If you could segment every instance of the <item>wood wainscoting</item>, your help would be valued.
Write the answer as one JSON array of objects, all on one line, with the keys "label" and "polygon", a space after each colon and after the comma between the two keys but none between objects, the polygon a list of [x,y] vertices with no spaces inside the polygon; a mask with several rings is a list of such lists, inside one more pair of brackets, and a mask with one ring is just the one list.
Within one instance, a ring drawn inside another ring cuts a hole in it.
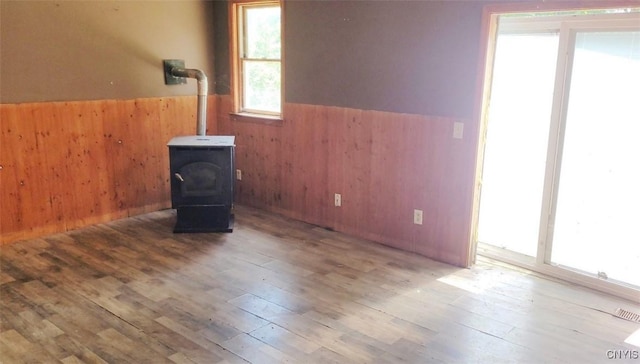
[{"label": "wood wainscoting", "polygon": [[[65,231],[82,226],[151,211],[170,206],[168,150],[166,144],[174,135],[195,135],[196,125],[197,100],[194,96],[125,100],[111,100],[7,104],[0,104],[0,242],[4,243],[51,233]],[[216,97],[209,97],[208,122],[209,133],[215,133]]]},{"label": "wood wainscoting", "polygon": [[[468,256],[476,146],[474,136],[478,129],[468,120],[301,104],[284,104],[284,122],[267,124],[232,115],[232,102],[230,96],[218,96],[218,133],[236,135],[236,168],[242,169],[242,180],[236,182],[236,202],[280,213],[290,217],[375,241],[460,266],[469,266]],[[463,122],[465,129],[463,139],[453,139],[453,122]],[[423,210],[423,225],[413,224],[413,209]],[[334,207],[334,193],[342,194],[342,207]]]},{"label": "wood wainscoting", "polygon": [[[475,158],[475,126],[467,120],[300,104],[285,104],[285,121],[270,124],[232,120],[230,96],[210,96],[208,104],[208,134],[236,135],[236,167],[242,170],[242,180],[236,182],[236,202],[276,212],[297,219],[375,241],[460,266],[467,266]],[[170,203],[167,142],[172,136],[193,134],[196,128],[196,97],[168,97],[130,100],[111,100],[0,105],[0,241],[4,243],[76,228],[82,226],[169,207]],[[453,123],[464,122],[464,139],[453,139]],[[413,223],[413,209],[424,210],[422,226]],[[334,193],[342,194],[342,207],[334,207]]]}]

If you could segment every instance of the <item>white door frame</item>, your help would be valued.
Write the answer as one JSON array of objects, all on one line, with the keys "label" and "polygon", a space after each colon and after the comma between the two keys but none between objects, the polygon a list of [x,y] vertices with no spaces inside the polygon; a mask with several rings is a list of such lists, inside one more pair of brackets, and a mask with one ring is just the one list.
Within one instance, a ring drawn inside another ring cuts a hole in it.
[{"label": "white door frame", "polygon": [[580,31],[615,30],[640,30],[640,13],[591,15],[582,17],[570,16],[543,18],[535,18],[515,21],[510,18],[500,18],[500,28],[509,32],[546,32],[559,30],[560,34],[553,105],[551,119],[541,214],[537,255],[536,259],[515,253],[509,253],[477,242],[478,219],[480,202],[482,168],[486,138],[488,107],[490,102],[493,60],[498,31],[498,22],[500,13],[493,13],[489,18],[489,42],[487,46],[483,91],[481,106],[475,189],[471,248],[473,252],[516,265],[625,298],[640,303],[640,290],[625,285],[603,280],[567,268],[551,265],[551,255],[553,230],[558,192],[556,187],[559,183],[563,142],[566,122],[567,104],[570,88],[571,72],[576,34]]}]

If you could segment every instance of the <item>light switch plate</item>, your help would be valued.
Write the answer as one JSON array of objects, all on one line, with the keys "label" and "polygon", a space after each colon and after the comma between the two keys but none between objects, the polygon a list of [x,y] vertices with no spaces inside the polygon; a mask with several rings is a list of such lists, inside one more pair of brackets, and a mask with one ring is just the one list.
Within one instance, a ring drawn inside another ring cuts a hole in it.
[{"label": "light switch plate", "polygon": [[461,139],[463,138],[464,124],[461,122],[454,122],[453,129],[453,138],[456,139]]}]

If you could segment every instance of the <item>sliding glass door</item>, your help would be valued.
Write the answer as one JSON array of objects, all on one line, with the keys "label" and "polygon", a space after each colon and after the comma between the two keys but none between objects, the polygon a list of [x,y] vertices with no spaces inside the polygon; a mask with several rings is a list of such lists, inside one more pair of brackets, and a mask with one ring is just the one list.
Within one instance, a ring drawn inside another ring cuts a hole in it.
[{"label": "sliding glass door", "polygon": [[636,226],[640,225],[640,13],[526,18],[508,17],[501,20],[495,43],[490,94],[487,113],[477,233],[479,246],[477,252],[586,284],[614,291],[621,287],[633,291],[640,288],[640,235]]},{"label": "sliding glass door", "polygon": [[572,34],[572,52],[571,72],[562,145],[562,159],[558,169],[559,179],[552,238],[551,262],[607,279],[628,283],[640,287],[640,235],[637,228],[640,223],[640,31],[577,31]]},{"label": "sliding glass door", "polygon": [[503,33],[497,38],[492,85],[492,93],[486,141],[478,239],[482,242],[489,242],[495,246],[534,258],[537,253],[541,206],[543,195],[545,168],[559,38],[557,32],[545,33],[533,33],[515,34]]}]

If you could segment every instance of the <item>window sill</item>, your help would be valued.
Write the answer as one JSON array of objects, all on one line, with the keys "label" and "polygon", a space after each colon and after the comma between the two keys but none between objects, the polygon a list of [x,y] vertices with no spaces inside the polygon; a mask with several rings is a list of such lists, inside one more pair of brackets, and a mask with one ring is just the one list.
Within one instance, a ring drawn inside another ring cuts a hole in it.
[{"label": "window sill", "polygon": [[280,126],[283,124],[284,120],[279,116],[271,116],[258,114],[248,113],[230,113],[231,120],[239,122],[247,122],[261,124],[265,125]]}]

